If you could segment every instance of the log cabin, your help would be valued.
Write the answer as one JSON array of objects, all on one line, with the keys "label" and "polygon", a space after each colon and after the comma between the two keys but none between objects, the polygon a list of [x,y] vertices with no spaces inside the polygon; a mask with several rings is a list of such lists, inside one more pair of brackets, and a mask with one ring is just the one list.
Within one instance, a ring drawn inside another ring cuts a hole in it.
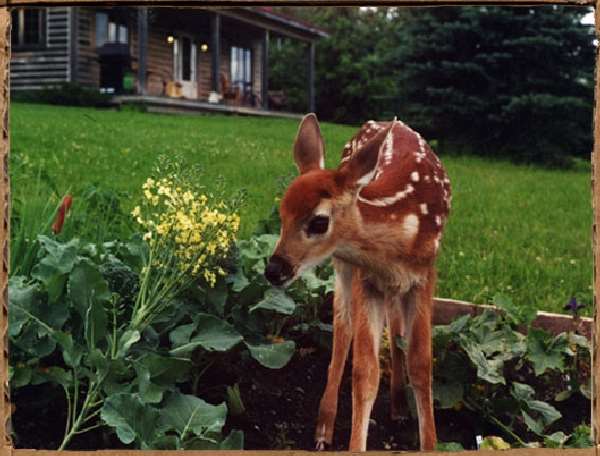
[{"label": "log cabin", "polygon": [[270,93],[268,85],[270,41],[284,37],[299,40],[306,44],[307,85],[309,110],[314,110],[315,99],[314,78],[315,42],[328,34],[324,31],[308,23],[274,12],[270,7],[244,7],[225,9],[204,8],[92,7],[70,6],[71,7],[13,8],[12,16],[11,90],[33,90],[69,82],[95,88],[105,93],[181,98],[212,103],[226,103],[269,109],[269,102],[276,104],[278,94]]}]

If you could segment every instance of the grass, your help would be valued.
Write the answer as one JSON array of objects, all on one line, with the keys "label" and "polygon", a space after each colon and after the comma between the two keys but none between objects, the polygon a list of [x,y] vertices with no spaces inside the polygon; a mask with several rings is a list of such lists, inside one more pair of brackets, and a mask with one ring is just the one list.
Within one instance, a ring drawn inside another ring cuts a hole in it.
[{"label": "grass", "polygon": [[[204,173],[199,177],[209,190],[222,180],[231,194],[243,187],[248,193],[247,203],[242,212],[242,236],[248,236],[259,220],[267,215],[283,185],[296,172],[291,157],[291,146],[297,127],[297,121],[245,117],[203,116],[190,117],[147,114],[133,111],[120,112],[14,103],[11,108],[12,147],[11,172],[15,215],[24,204],[42,204],[52,192],[60,195],[70,190],[74,195],[73,217],[77,220],[78,202],[85,201],[86,211],[79,208],[78,231],[92,226],[104,237],[115,230],[100,230],[104,216],[102,207],[89,198],[91,183],[97,189],[90,191],[110,199],[111,189],[118,195],[124,213],[137,203],[141,184],[151,172],[159,154],[182,154],[185,160],[202,166]],[[592,297],[591,203],[589,170],[560,171],[521,166],[469,157],[442,157],[453,184],[453,209],[438,263],[439,278],[437,295],[481,303],[488,302],[498,291],[511,296],[515,302],[542,310],[559,311],[572,295],[591,305]],[[324,123],[322,130],[326,144],[328,166],[335,166],[342,148],[355,129],[345,126]],[[118,228],[124,235],[130,228],[124,224]]]}]

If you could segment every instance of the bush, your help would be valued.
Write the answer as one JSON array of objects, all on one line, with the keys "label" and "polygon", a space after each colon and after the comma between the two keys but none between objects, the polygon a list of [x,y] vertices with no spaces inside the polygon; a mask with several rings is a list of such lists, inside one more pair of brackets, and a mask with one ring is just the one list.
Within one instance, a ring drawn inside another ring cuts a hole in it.
[{"label": "bush", "polygon": [[76,106],[107,107],[111,105],[111,96],[109,95],[100,93],[97,89],[86,87],[76,83],[66,82],[56,86],[48,86],[38,90],[18,91],[12,91],[11,96],[14,101],[59,105]]}]

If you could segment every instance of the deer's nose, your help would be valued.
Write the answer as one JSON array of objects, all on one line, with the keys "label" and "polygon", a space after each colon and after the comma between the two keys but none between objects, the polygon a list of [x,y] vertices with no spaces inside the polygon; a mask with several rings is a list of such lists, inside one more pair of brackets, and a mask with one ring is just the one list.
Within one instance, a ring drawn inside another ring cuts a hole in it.
[{"label": "deer's nose", "polygon": [[276,286],[280,286],[292,277],[293,269],[289,262],[283,258],[277,255],[273,255],[270,259],[265,269],[265,276],[270,283]]}]

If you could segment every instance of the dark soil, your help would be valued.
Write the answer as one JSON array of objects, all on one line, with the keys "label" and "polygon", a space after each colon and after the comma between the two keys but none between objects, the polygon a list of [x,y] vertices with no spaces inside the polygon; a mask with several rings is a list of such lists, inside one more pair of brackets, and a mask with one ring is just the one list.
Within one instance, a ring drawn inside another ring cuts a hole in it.
[{"label": "dark soil", "polygon": [[[278,370],[263,368],[250,358],[238,365],[225,361],[222,365],[215,364],[203,378],[202,385],[195,393],[206,400],[217,403],[225,399],[223,384],[239,383],[245,413],[237,417],[229,416],[224,433],[232,429],[244,430],[246,449],[282,449],[313,450],[315,429],[319,402],[325,387],[330,351],[325,348],[316,349],[313,343],[300,348],[287,366]],[[56,449],[62,439],[66,406],[62,390],[49,384],[21,388],[12,398],[14,404],[13,409],[14,445],[19,448]],[[372,415],[368,444],[368,450],[418,450],[418,434],[417,421],[414,415],[402,423],[392,421],[389,416],[389,395],[387,378],[384,374]],[[475,435],[498,435],[511,440],[471,411],[464,409],[458,410],[436,410],[435,415],[439,442],[459,442],[467,449],[476,449]],[[351,360],[348,361],[341,387],[332,450],[347,450],[351,423]],[[583,422],[589,422],[590,402],[578,394],[557,405],[564,417],[552,426],[567,433],[575,426]],[[115,435],[106,430],[98,430],[76,437],[68,449],[84,450],[125,447]],[[192,393],[189,385],[183,385],[183,392]]]},{"label": "dark soil", "polygon": [[[227,427],[245,430],[245,449],[284,449],[311,450],[315,448],[314,435],[319,403],[325,387],[330,353],[324,350],[301,355],[297,354],[287,366],[279,370],[270,370],[254,365],[240,381],[241,394],[247,413],[240,417],[230,417]],[[413,416],[401,423],[391,420],[389,410],[389,385],[387,378],[383,376],[371,419],[368,442],[368,450],[418,450],[418,422]],[[466,449],[475,449],[475,435],[480,434],[486,435],[493,431],[475,415],[467,410],[455,411],[435,411],[439,441],[460,441]],[[348,450],[351,426],[351,359],[346,367],[341,387],[332,450]]]}]

